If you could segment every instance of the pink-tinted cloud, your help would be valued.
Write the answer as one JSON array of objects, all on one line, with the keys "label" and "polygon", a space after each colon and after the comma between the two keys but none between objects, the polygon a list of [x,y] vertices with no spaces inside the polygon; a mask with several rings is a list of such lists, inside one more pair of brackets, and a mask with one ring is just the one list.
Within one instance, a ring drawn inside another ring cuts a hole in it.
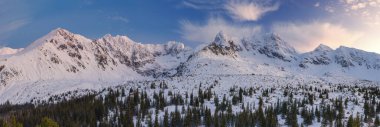
[{"label": "pink-tinted cloud", "polygon": [[346,28],[342,26],[325,22],[312,22],[310,23],[279,23],[272,26],[272,31],[278,34],[285,40],[292,45],[301,52],[311,51],[315,48],[320,44],[324,44],[329,46],[333,48],[336,48],[340,46],[352,46],[352,44],[358,41],[363,35],[361,32],[355,32]]}]

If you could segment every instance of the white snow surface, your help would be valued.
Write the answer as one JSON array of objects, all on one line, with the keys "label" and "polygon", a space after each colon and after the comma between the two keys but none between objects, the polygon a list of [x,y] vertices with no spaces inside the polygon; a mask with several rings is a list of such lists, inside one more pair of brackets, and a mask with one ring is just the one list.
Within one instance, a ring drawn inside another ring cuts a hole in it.
[{"label": "white snow surface", "polygon": [[323,45],[321,45],[311,52],[301,54],[296,52],[293,47],[289,45],[276,34],[268,34],[258,37],[239,39],[229,37],[221,32],[216,37],[214,41],[192,51],[182,43],[172,41],[165,44],[144,44],[136,42],[125,36],[118,36],[106,35],[100,39],[92,40],[80,35],[71,33],[64,29],[58,28],[34,42],[26,48],[0,60],[0,104],[9,101],[13,103],[24,103],[34,99],[46,99],[50,96],[56,95],[75,90],[99,90],[103,88],[124,84],[129,81],[168,80],[174,82],[184,89],[194,89],[188,84],[210,81],[215,81],[209,79],[217,79],[241,86],[248,82],[262,85],[278,83],[279,78],[284,83],[292,84],[292,83],[320,81],[327,82],[351,82],[367,80],[376,84],[380,81],[380,55],[346,47],[341,47],[335,50]]}]

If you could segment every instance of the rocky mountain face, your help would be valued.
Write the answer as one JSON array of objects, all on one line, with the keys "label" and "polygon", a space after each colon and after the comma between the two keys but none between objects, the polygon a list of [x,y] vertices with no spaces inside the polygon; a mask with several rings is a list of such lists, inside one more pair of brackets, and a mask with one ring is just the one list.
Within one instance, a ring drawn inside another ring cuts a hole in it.
[{"label": "rocky mountain face", "polygon": [[307,67],[307,64],[320,65],[327,65],[334,61],[330,57],[331,52],[335,51],[328,46],[320,44],[314,51],[307,53],[303,54],[303,59],[302,59],[300,64],[299,65],[300,67],[305,68]]},{"label": "rocky mountain face", "polygon": [[[1,67],[0,72],[0,76],[1,86],[4,86],[13,81],[21,81],[56,80],[77,78],[110,80],[108,78],[113,79],[113,76],[120,75],[115,77],[129,76],[126,74],[131,74],[134,76],[147,76],[156,77],[160,75],[165,71],[179,65],[179,61],[184,57],[184,53],[190,50],[184,47],[184,44],[177,42],[169,42],[166,44],[143,44],[135,42],[125,36],[114,36],[108,35],[96,40],[91,40],[84,37],[59,28],[51,32],[47,35],[34,42],[22,51],[8,58],[4,58],[0,63]],[[170,57],[171,59],[156,61],[162,57]]]},{"label": "rocky mountain face", "polygon": [[[157,77],[159,73],[163,73],[163,70],[159,69],[171,69],[169,68],[162,68],[163,64],[168,64],[163,61],[157,61],[156,58],[166,56],[178,59],[185,56],[183,56],[185,52],[189,51],[189,49],[185,48],[184,44],[172,41],[162,45],[146,44],[137,43],[131,40],[125,36],[118,36],[112,37],[111,35],[107,35],[100,39],[94,41],[94,45],[95,44],[99,46],[95,52],[96,59],[102,68],[109,63],[116,64],[121,64],[126,66],[132,69],[142,75],[147,76],[152,76]],[[156,68],[149,68],[151,69],[143,68],[149,64],[153,64],[159,67]],[[179,64],[180,60],[177,60]]]},{"label": "rocky mountain face", "polygon": [[201,52],[205,52],[209,51],[216,55],[222,55],[227,56],[236,57],[236,55],[235,53],[239,51],[242,51],[242,47],[233,40],[225,35],[223,32],[219,32],[216,36],[213,42],[210,43],[210,44],[203,48]]},{"label": "rocky mountain face", "polygon": [[335,50],[334,50],[329,47],[324,45],[321,45],[313,51],[308,53],[302,54],[302,61],[301,59],[300,67],[307,68],[309,64],[310,65],[324,65],[337,64],[343,68],[363,67],[367,69],[370,69],[379,70],[380,60],[380,56],[379,54],[371,53],[356,49],[342,46]]},{"label": "rocky mountain face", "polygon": [[[380,55],[346,47],[341,47],[335,50],[323,45],[318,46],[315,50],[307,53],[299,53],[277,34],[269,34],[254,36],[250,38],[239,39],[230,37],[222,32],[218,33],[213,41],[197,49],[200,50],[192,50],[181,43],[172,41],[165,44],[144,44],[138,43],[125,36],[115,36],[107,35],[96,40],[92,40],[80,35],[72,33],[64,29],[59,28],[51,32],[45,36],[37,40],[24,49],[18,51],[14,54],[0,57],[0,98],[12,98],[20,94],[9,91],[16,91],[30,89],[42,82],[48,84],[56,84],[61,81],[65,82],[54,86],[65,90],[64,91],[71,90],[72,85],[64,86],[72,82],[87,83],[106,82],[110,81],[117,82],[174,78],[182,78],[198,76],[243,75],[261,75],[273,77],[304,77],[311,76],[321,78],[335,76],[378,81],[380,70]],[[47,86],[39,86],[39,88],[44,88]],[[86,85],[82,87],[90,87]]]},{"label": "rocky mountain face", "polygon": [[289,45],[278,36],[279,35],[273,34],[267,34],[261,37],[257,38],[249,38],[239,39],[233,39],[229,37],[222,32],[218,33],[213,42],[212,42],[202,50],[209,50],[215,54],[228,55],[237,55],[233,53],[245,51],[243,52],[249,52],[254,55],[257,54],[262,54],[270,58],[273,58],[282,60],[288,62],[293,61],[297,59],[296,57],[297,53],[294,48]]},{"label": "rocky mountain face", "polygon": [[245,46],[247,50],[257,50],[258,53],[263,54],[270,58],[276,58],[284,61],[289,62],[296,60],[297,60],[297,53],[293,47],[288,44],[283,40],[276,34],[269,34],[265,35],[260,39],[242,40],[242,42],[247,46]]},{"label": "rocky mountain face", "polygon": [[[214,41],[194,52],[187,61],[183,62],[177,69],[178,75],[197,75],[210,74],[214,75],[227,74],[257,74],[283,76],[284,77],[295,75],[310,75],[320,77],[322,77],[332,73],[341,76],[360,79],[377,79],[376,76],[371,76],[370,74],[380,73],[379,64],[380,58],[380,54],[371,53],[356,49],[345,47],[341,47],[335,50],[325,45],[320,45],[313,51],[305,53],[299,53],[285,41],[281,39],[279,35],[275,34],[267,34],[250,38],[237,39],[226,35],[222,32],[216,35]],[[365,73],[370,71],[370,73],[363,75],[360,73]]]}]

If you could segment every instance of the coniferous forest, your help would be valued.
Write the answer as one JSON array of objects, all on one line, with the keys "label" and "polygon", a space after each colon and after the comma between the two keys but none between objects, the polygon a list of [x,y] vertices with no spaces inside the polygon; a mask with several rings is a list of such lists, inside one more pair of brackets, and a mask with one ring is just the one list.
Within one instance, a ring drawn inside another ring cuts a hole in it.
[{"label": "coniferous forest", "polygon": [[[181,93],[172,88],[172,86],[164,81],[159,82],[145,83],[144,85],[131,87],[122,86],[104,89],[99,92],[90,92],[81,96],[71,97],[66,94],[58,96],[53,96],[46,100],[40,101],[32,101],[29,103],[16,105],[8,103],[0,105],[0,127],[53,127],[57,126],[66,127],[82,127],[86,126],[95,127],[131,127],[135,126],[139,127],[143,126],[154,127],[184,127],[195,126],[218,127],[232,126],[247,127],[255,126],[262,127],[288,126],[292,127],[315,126],[350,127],[369,126],[380,126],[379,113],[380,115],[380,87],[372,86],[342,85],[331,85],[327,88],[325,87],[301,85],[268,87],[235,87],[228,88],[228,91],[222,94],[214,89],[217,85],[217,80],[214,84],[208,85],[197,84],[197,89]],[[343,93],[344,96],[336,96]]]}]

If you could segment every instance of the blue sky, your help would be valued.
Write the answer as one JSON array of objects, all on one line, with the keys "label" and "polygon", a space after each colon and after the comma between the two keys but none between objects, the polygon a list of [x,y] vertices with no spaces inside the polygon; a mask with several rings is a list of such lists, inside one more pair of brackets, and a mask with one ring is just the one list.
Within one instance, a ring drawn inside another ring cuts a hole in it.
[{"label": "blue sky", "polygon": [[58,27],[64,28],[92,39],[99,38],[106,34],[119,35],[126,35],[137,42],[150,43],[164,43],[171,40],[183,42],[192,47],[212,40],[216,33],[221,30],[234,37],[245,37],[263,33],[274,32],[278,34],[301,52],[310,51],[321,43],[336,48],[342,45],[380,53],[380,40],[377,36],[380,32],[380,1],[371,0],[267,0],[187,0],[65,0],[16,0],[0,0],[0,45],[15,48],[22,48],[54,29]]}]

